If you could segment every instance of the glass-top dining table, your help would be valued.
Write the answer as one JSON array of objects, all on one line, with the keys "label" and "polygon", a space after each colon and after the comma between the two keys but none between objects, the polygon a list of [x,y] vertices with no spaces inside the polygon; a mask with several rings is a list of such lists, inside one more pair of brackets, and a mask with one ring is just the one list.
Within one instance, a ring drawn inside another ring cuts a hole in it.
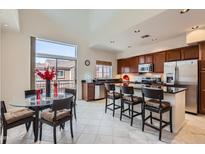
[{"label": "glass-top dining table", "polygon": [[12,100],[7,103],[10,105],[16,107],[23,107],[28,108],[34,111],[35,111],[35,116],[34,129],[35,143],[38,139],[38,135],[39,121],[39,111],[46,109],[52,106],[54,100],[64,99],[73,97],[73,95],[68,93],[58,93],[57,97],[56,95],[55,97],[54,94],[51,94],[51,97],[46,97],[46,95],[45,94],[41,94],[39,99],[36,98],[36,95],[32,95],[24,99],[18,100]]}]

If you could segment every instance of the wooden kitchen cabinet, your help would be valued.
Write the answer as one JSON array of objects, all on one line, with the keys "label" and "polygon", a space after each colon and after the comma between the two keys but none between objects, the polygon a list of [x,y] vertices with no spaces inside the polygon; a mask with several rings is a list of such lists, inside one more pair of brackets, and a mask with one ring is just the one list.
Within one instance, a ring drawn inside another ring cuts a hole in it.
[{"label": "wooden kitchen cabinet", "polygon": [[185,47],[181,49],[181,60],[197,59],[199,58],[199,46],[197,45],[195,46]]},{"label": "wooden kitchen cabinet", "polygon": [[176,61],[181,60],[181,49],[172,49],[174,50],[170,50],[166,51],[166,60],[167,62],[172,61]]},{"label": "wooden kitchen cabinet", "polygon": [[143,55],[141,56],[139,56],[139,64],[145,64],[145,56]]},{"label": "wooden kitchen cabinet", "polygon": [[95,84],[93,83],[88,83],[84,82],[86,83],[82,83],[82,99],[87,101],[91,101],[95,99]]},{"label": "wooden kitchen cabinet", "polygon": [[118,59],[117,62],[117,73],[120,74],[122,73],[122,64],[123,66],[122,62],[123,63],[122,59]]},{"label": "wooden kitchen cabinet", "polygon": [[160,53],[155,53],[153,57],[154,65],[154,72],[157,73],[163,73],[164,71],[164,63],[166,60],[166,53],[164,52],[158,52]]},{"label": "wooden kitchen cabinet", "polygon": [[128,59],[130,67],[130,73],[138,73],[138,69],[139,59],[136,55],[136,57],[132,57]]},{"label": "wooden kitchen cabinet", "polygon": [[145,62],[146,64],[150,64],[153,63],[153,54],[147,54],[149,55],[145,55]]}]

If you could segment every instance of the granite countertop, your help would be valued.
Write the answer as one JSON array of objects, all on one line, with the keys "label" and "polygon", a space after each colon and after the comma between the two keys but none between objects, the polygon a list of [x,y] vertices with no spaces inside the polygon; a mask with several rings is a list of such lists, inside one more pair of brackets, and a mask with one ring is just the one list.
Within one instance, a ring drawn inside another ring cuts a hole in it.
[{"label": "granite countertop", "polygon": [[[155,88],[161,89],[165,92],[163,93],[175,94],[186,90],[186,88],[173,87],[165,86],[159,86],[161,87],[157,86],[159,87],[155,86],[151,86],[146,88],[153,88],[157,89]],[[143,86],[144,88],[145,86],[141,84],[130,84],[128,85],[134,87],[134,89],[141,90]],[[120,83],[114,85],[121,87],[119,86],[123,86],[123,84],[118,84]]]}]

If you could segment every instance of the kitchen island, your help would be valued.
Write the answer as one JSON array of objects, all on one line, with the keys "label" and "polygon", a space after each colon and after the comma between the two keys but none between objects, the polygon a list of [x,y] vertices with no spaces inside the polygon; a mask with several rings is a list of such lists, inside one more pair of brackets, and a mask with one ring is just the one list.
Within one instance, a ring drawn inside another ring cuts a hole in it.
[{"label": "kitchen island", "polygon": [[[164,100],[168,101],[171,104],[173,112],[172,114],[173,126],[173,132],[176,133],[181,129],[185,121],[185,98],[186,88],[182,88],[172,87],[162,86],[161,89],[163,89],[164,93]],[[143,85],[139,84],[129,84],[129,86],[133,86],[134,88],[134,95],[137,96],[142,97],[141,88],[142,90]],[[163,120],[167,121],[169,118],[169,114],[168,112],[163,114]],[[116,91],[119,92],[120,92],[120,87],[124,85],[120,84],[115,84],[116,86]],[[153,114],[154,117],[155,115],[158,119],[158,115],[157,114]],[[168,126],[167,128],[164,128],[169,130]],[[138,109],[136,108],[136,110],[140,110]],[[149,115],[147,114],[146,114],[147,116]]]}]

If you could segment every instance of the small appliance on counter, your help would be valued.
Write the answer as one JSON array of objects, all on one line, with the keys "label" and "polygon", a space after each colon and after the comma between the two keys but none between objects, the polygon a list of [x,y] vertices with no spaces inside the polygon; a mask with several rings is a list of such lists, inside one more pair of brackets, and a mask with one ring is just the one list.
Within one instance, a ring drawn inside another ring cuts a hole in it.
[{"label": "small appliance on counter", "polygon": [[138,72],[141,73],[146,73],[153,72],[153,64],[139,64],[138,67]]}]

